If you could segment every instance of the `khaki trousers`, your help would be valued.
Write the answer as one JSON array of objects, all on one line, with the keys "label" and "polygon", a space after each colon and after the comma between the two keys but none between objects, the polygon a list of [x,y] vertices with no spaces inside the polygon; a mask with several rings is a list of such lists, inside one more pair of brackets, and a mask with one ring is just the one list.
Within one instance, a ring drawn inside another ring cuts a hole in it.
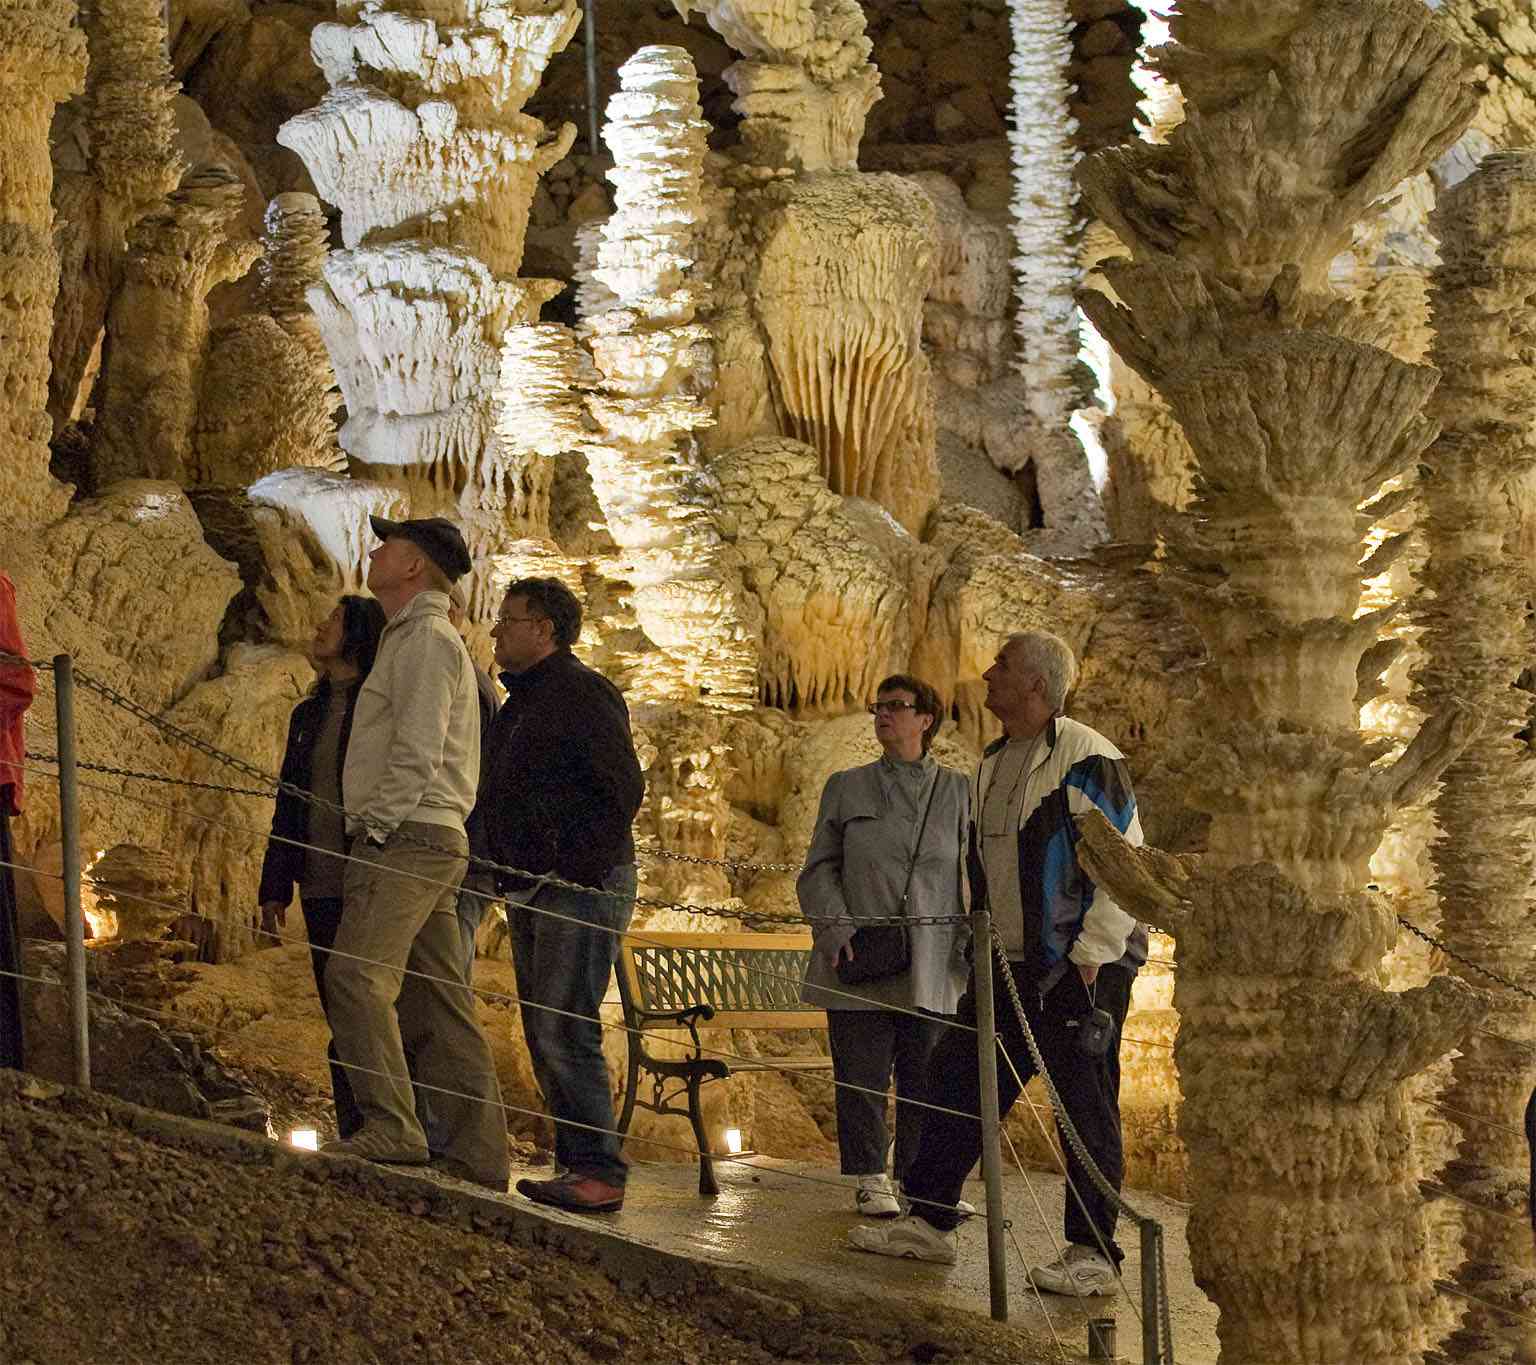
[{"label": "khaki trousers", "polygon": [[340,1062],[348,1071],[366,1130],[397,1145],[426,1152],[427,1140],[415,1109],[406,1052],[413,1056],[417,1082],[429,1097],[444,1156],[460,1175],[504,1189],[509,1176],[505,1120],[492,1056],[467,985],[456,905],[458,888],[467,868],[467,841],[462,831],[407,821],[380,851],[356,840],[345,876],[343,916],[325,973],[330,1021]]}]

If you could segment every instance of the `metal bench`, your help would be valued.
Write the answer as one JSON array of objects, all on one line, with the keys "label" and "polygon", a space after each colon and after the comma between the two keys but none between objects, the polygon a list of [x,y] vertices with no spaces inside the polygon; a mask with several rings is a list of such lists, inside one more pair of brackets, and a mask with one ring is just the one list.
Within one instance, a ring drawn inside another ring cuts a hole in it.
[{"label": "metal bench", "polygon": [[[689,1117],[699,1149],[701,1195],[714,1196],[719,1192],[700,1106],[701,1085],[740,1072],[768,1070],[830,1071],[830,1057],[739,1060],[706,1055],[699,1040],[699,1022],[721,1029],[827,1029],[826,1011],[802,1004],[799,993],[812,945],[809,933],[700,933],[639,931],[621,939],[617,978],[628,1038],[627,1078],[618,1129],[626,1135],[636,1105],[656,1113]],[[658,1026],[686,1028],[692,1040],[693,1055],[679,1058],[656,1057],[646,1049],[647,1030]],[[642,1071],[648,1078],[651,1098],[641,1095]],[[677,1104],[686,1095],[686,1109]]]}]

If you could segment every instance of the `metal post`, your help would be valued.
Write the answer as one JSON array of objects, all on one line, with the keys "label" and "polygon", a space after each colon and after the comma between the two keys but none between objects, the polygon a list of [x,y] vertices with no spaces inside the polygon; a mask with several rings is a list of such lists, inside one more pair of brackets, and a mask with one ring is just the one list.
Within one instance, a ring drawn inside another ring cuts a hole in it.
[{"label": "metal post", "polygon": [[1163,1365],[1159,1328],[1161,1320],[1159,1299],[1160,1291],[1159,1265],[1162,1254],[1162,1229],[1158,1223],[1149,1219],[1140,1224],[1141,1260],[1140,1267],[1141,1285],[1142,1365]]},{"label": "metal post", "polygon": [[597,70],[596,35],[596,14],[597,0],[585,0],[584,28],[589,131],[589,156],[596,157],[600,154]]},{"label": "metal post", "polygon": [[991,1317],[997,1321],[1008,1321],[1008,1306],[998,1086],[998,1066],[993,985],[992,928],[990,914],[983,908],[973,913],[973,947],[982,1147],[982,1168],[984,1177]]},{"label": "metal post", "polygon": [[72,661],[68,654],[58,654],[53,660],[56,704],[58,758],[67,979],[75,1083],[82,1088],[90,1088],[90,1067],[84,917],[81,896],[81,859],[77,777],[77,762]]}]

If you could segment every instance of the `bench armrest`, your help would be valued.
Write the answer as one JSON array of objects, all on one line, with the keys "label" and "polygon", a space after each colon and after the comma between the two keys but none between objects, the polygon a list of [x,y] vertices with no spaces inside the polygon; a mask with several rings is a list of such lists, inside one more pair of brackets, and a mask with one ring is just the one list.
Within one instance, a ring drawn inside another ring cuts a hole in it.
[{"label": "bench armrest", "polygon": [[642,1032],[647,1025],[670,1022],[686,1026],[690,1034],[696,1055],[701,1054],[701,1042],[698,1032],[698,1021],[708,1022],[715,1014],[714,1007],[708,1004],[698,1004],[676,1012],[643,1010],[637,1008],[632,1011],[634,1022]]}]

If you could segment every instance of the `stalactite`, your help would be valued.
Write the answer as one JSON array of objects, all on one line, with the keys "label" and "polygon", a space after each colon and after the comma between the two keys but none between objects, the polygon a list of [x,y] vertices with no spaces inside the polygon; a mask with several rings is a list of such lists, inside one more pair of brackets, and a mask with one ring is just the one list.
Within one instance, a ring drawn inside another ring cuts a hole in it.
[{"label": "stalactite", "polygon": [[[1137,143],[1095,155],[1080,173],[1086,199],[1133,253],[1103,268],[1123,307],[1089,294],[1083,306],[1120,355],[1163,394],[1189,440],[1198,468],[1192,519],[1171,548],[1178,571],[1168,580],[1211,654],[1181,764],[1188,804],[1210,816],[1208,851],[1197,869],[1090,842],[1090,873],[1177,937],[1178,1060],[1194,1202],[1189,1234],[1196,1279],[1219,1306],[1223,1362],[1406,1362],[1422,1355],[1432,1284],[1403,1083],[1465,1036],[1484,1002],[1452,977],[1394,995],[1379,990],[1373,972],[1396,938],[1390,907],[1365,887],[1369,862],[1394,811],[1422,796],[1465,745],[1481,718],[1458,706],[1429,719],[1393,766],[1357,733],[1358,706],[1378,691],[1380,627],[1394,608],[1359,613],[1362,579],[1380,575],[1404,544],[1390,539],[1362,563],[1362,539],[1401,499],[1361,507],[1414,463],[1436,433],[1421,413],[1438,376],[1362,342],[1375,326],[1329,292],[1329,267],[1371,205],[1453,143],[1473,111],[1468,62],[1424,8],[1403,0],[1290,0],[1256,17],[1203,6],[1184,10],[1157,65],[1183,89],[1188,115],[1163,144]],[[1155,870],[1156,893],[1121,872]]]},{"label": "stalactite", "polygon": [[84,42],[71,24],[73,7],[59,0],[5,0],[0,5],[0,75],[8,95],[7,132],[0,150],[0,266],[7,283],[0,310],[7,342],[6,374],[0,405],[0,524],[22,525],[50,521],[62,512],[69,494],[49,476],[49,421],[46,409],[50,340],[59,263],[52,239],[52,168],[48,137],[55,106],[79,89],[84,75]]},{"label": "stalactite", "polygon": [[1011,0],[1013,112],[1010,135],[1013,163],[1012,224],[1015,236],[1017,367],[1025,382],[1023,398],[1032,420],[1029,438],[1003,453],[1000,467],[1013,472],[1031,461],[1049,500],[1047,524],[1091,544],[1107,537],[1104,515],[1082,444],[1069,423],[1086,398],[1077,379],[1079,338],[1074,294],[1081,277],[1075,241],[1078,224],[1073,169],[1078,157],[1073,138],[1078,124],[1068,115],[1071,20],[1063,0]]},{"label": "stalactite", "polygon": [[[1436,337],[1431,358],[1444,374],[1431,409],[1445,430],[1426,454],[1422,495],[1428,556],[1423,578],[1430,595],[1418,612],[1427,659],[1416,674],[1419,704],[1431,710],[1455,698],[1477,706],[1490,718],[1481,735],[1447,771],[1433,807],[1441,835],[1432,848],[1443,936],[1454,949],[1529,987],[1536,987],[1536,948],[1528,931],[1536,846],[1526,798],[1536,778],[1536,758],[1520,733],[1528,724],[1530,694],[1514,687],[1536,644],[1527,621],[1528,583],[1518,555],[1515,486],[1536,461],[1536,154],[1491,154],[1474,174],[1442,194],[1432,221],[1443,254],[1431,289]],[[1530,1158],[1519,1130],[1536,1075],[1536,1009],[1510,991],[1498,990],[1484,1027],[1462,1044],[1443,1098],[1449,1108],[1506,1126],[1467,1125],[1441,1179],[1453,1193],[1488,1213],[1461,1210],[1463,1260],[1453,1278],[1469,1293],[1522,1314],[1536,1289],[1536,1258],[1523,1216]],[[1473,1304],[1444,1350],[1446,1359],[1492,1365],[1518,1359],[1531,1338],[1521,1321]]]}]

